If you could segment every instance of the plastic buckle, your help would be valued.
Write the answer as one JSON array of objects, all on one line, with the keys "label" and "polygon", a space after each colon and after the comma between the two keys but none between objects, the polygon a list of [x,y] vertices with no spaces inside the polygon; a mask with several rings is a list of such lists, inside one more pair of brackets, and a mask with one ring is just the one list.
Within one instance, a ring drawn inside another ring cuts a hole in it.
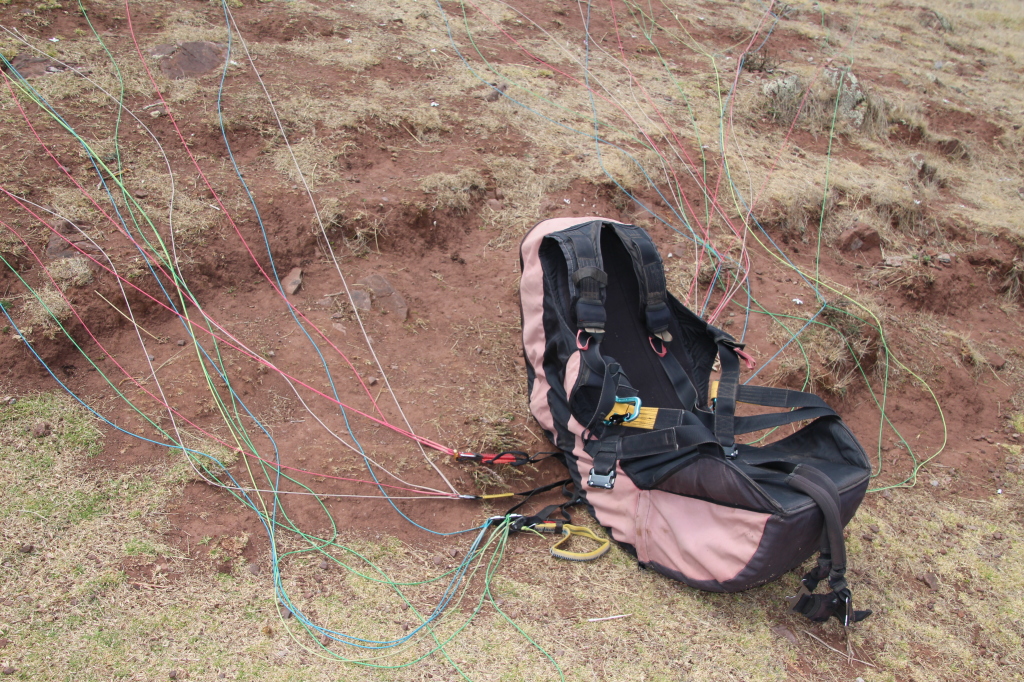
[{"label": "plastic buckle", "polygon": [[593,468],[590,471],[587,483],[590,487],[609,489],[613,489],[616,476],[616,473],[614,469],[607,475],[602,475],[596,474]]},{"label": "plastic buckle", "polygon": [[623,404],[632,405],[632,410],[625,414],[610,414],[602,421],[606,425],[616,425],[633,421],[640,415],[641,405],[641,401],[639,397],[627,397],[625,398],[615,397],[615,404]]},{"label": "plastic buckle", "polygon": [[724,454],[725,458],[729,460],[735,460],[738,456],[738,447],[734,444],[727,447],[723,446]]}]

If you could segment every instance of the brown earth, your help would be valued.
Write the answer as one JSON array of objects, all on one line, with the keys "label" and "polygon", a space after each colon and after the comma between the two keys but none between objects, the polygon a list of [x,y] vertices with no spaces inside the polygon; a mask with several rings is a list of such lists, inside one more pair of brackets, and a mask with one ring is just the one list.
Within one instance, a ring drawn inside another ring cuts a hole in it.
[{"label": "brown earth", "polygon": [[[415,432],[460,450],[548,449],[527,409],[519,332],[518,255],[484,219],[511,206],[510,189],[486,161],[497,156],[568,171],[577,157],[544,149],[521,127],[507,126],[488,135],[472,122],[505,103],[485,101],[479,84],[453,91],[445,72],[428,61],[384,59],[357,72],[331,61],[308,62],[268,48],[256,63],[272,95],[321,91],[338,102],[373,98],[375,83],[414,93],[410,108],[459,112],[438,132],[368,118],[351,125],[286,123],[292,144],[315,143],[334,154],[332,175],[313,188],[318,207],[332,201],[326,232],[349,287],[372,274],[383,275],[409,305],[407,321],[375,305],[361,316],[392,388]],[[999,446],[1022,438],[1007,420],[1020,409],[1020,378],[1024,363],[1019,307],[1006,296],[1005,283],[1021,260],[1021,237],[1003,230],[980,230],[948,216],[943,206],[969,202],[952,187],[927,206],[928,232],[905,237],[907,260],[900,268],[884,267],[882,251],[848,252],[824,247],[820,261],[821,276],[837,288],[878,301],[889,349],[929,383],[930,393],[901,370],[887,398],[887,416],[899,425],[919,460],[941,450],[919,476],[938,498],[987,498],[998,485],[1006,456]],[[272,432],[281,464],[303,470],[294,477],[320,494],[375,495],[375,486],[339,478],[367,479],[361,458],[329,436],[303,409],[285,380],[264,362],[329,396],[332,392],[316,354],[267,278],[271,270],[258,221],[228,161],[213,111],[220,68],[197,79],[199,95],[169,104],[171,116],[141,116],[167,150],[180,190],[206,209],[209,225],[199,240],[181,243],[184,280],[208,314],[262,359],[221,346],[237,394]],[[127,297],[147,348],[123,315],[125,298],[97,252],[28,214],[6,195],[0,202],[0,218],[23,234],[32,253],[3,254],[34,288],[48,283],[43,268],[79,251],[92,260],[93,283],[73,290],[69,330],[82,352],[65,339],[33,335],[34,346],[59,380],[121,428],[164,440],[119,400],[81,354],[93,358],[148,416],[168,430],[146,354],[179,417],[231,447],[233,442],[204,382],[189,336],[142,265],[136,248],[94,209],[82,208],[81,223],[127,277]],[[231,117],[227,135],[261,215],[279,276],[300,266],[304,283],[288,301],[304,315],[330,367],[341,402],[369,413],[376,398],[386,421],[403,423],[366,345],[304,190],[267,160],[281,148],[273,116],[247,95],[259,86],[250,68],[230,70],[224,107]],[[73,177],[103,205],[92,167],[74,142],[25,102],[27,117],[59,162],[49,157],[18,110],[7,107],[5,155],[20,162],[20,173],[2,181],[11,192],[43,204],[54,203],[46,188],[71,186]],[[223,491],[195,480],[183,486],[167,541],[214,572],[224,564],[199,538],[252,537],[227,560],[256,564],[267,555],[267,541],[259,520]],[[878,486],[899,484],[914,473],[914,460],[889,429],[879,443],[879,414],[868,385],[858,376],[833,393],[831,370],[818,360],[813,385],[843,415],[871,455],[883,463]],[[888,140],[903,155],[938,149],[955,138],[972,149],[997,147],[1012,123],[935,104],[925,107],[923,124],[893,123]],[[233,12],[246,40],[254,47],[356,37],[370,19],[353,6],[330,21],[279,14],[276,5],[246,2]],[[600,215],[645,225],[666,254],[689,254],[678,235],[599,180],[575,177],[564,189],[546,193],[536,216]],[[347,531],[372,537],[385,534],[440,551],[464,546],[462,538],[440,539],[413,528],[382,499],[323,498],[326,509]],[[418,449],[403,436],[353,415],[352,428],[369,455],[410,483],[446,489]],[[813,291],[760,247],[752,244],[751,293],[768,309],[800,315],[816,309]],[[460,493],[526,490],[564,475],[552,460],[514,472],[457,464],[427,452]],[[502,501],[484,509],[479,501],[438,499],[395,502],[414,521],[442,533],[465,529],[504,509]],[[0,393],[18,396],[55,389],[55,381],[17,338],[0,335]],[[106,428],[104,452],[89,464],[101,471],[167,467],[167,448]],[[17,0],[0,7],[0,22],[36,38],[90,31],[83,17],[68,11],[42,11]],[[419,183],[432,173],[453,173],[465,168],[478,170],[484,182],[466,192],[466,207],[436,205]],[[796,266],[813,273],[817,252],[806,231],[772,219],[767,199],[765,225]],[[115,53],[129,61],[134,52],[123,11],[98,5],[89,17]],[[535,28],[506,23],[487,40],[490,61],[512,64],[525,59],[515,42],[537,39]],[[131,20],[144,54],[170,22],[168,9],[148,3],[132,8]],[[771,37],[774,51],[792,62],[818,50],[793,17]],[[768,316],[752,315],[744,339],[760,364],[773,357],[781,343]],[[294,524],[311,532],[329,528],[330,520],[316,501],[296,495],[282,502]],[[874,143],[860,143],[844,132],[833,154],[866,167],[891,165]],[[554,11],[544,2],[523,2],[516,8],[565,32],[584,30],[580,13]],[[345,435],[345,420],[330,400],[304,387],[298,390],[330,431]],[[861,362],[876,392],[880,382],[880,337],[863,324],[846,331],[870,339]],[[694,25],[693,38],[723,49],[749,37],[749,32]],[[757,380],[800,389],[806,374],[775,362]],[[79,130],[104,135],[106,121],[67,102],[68,121]],[[608,50],[619,50],[612,16],[600,11],[589,27]],[[798,129],[788,142],[809,154],[824,155],[829,138]],[[135,124],[121,129],[121,144],[131,152],[152,144]],[[22,283],[6,267],[0,274],[0,299],[25,293]],[[745,326],[740,296],[721,320],[737,336]],[[146,81],[125,102],[133,111],[158,101]],[[645,57],[651,44],[634,34],[621,40],[624,53]],[[864,69],[877,84],[906,89],[896,73]],[[273,459],[270,438],[250,427],[256,452]],[[128,562],[130,578],[147,584],[155,568]],[[386,36],[411,33],[407,18],[380,26]],[[644,206],[665,206],[652,189],[640,188],[635,195]],[[192,9],[217,27],[220,9],[204,5]],[[228,467],[237,480],[246,480],[252,459]],[[656,34],[655,45],[664,52],[675,48],[668,35]],[[128,155],[128,179],[146,171]],[[560,498],[550,492],[535,500],[535,509]],[[209,349],[207,331],[199,324],[195,336]],[[847,32],[849,24],[839,20],[829,28]],[[168,239],[165,215],[156,227]],[[198,157],[203,179],[187,154]],[[682,184],[699,196],[692,179]],[[568,90],[571,80],[552,78]]]}]

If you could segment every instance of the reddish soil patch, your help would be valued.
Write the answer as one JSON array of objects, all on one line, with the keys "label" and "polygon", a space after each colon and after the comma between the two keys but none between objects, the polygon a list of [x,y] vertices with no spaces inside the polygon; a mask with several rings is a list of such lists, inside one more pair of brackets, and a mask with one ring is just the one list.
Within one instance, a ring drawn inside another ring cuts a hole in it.
[{"label": "reddish soil patch", "polygon": [[[339,220],[327,226],[349,288],[369,274],[382,274],[407,301],[410,317],[404,321],[373,307],[362,320],[410,423],[424,436],[461,449],[483,442],[495,448],[495,431],[517,438],[533,452],[547,449],[517,387],[526,384],[518,338],[517,252],[493,248],[494,232],[481,229],[481,214],[494,189],[493,178],[472,193],[469,211],[436,208],[412,178],[474,166],[479,153],[525,158],[535,150],[514,130],[486,137],[460,123],[446,132],[439,153],[415,153],[414,136],[398,127],[367,126],[357,131],[315,131],[322,138],[336,133],[351,145],[338,162],[342,179],[316,193],[317,202],[340,197]],[[218,323],[278,369],[310,387],[297,389],[326,427],[349,442],[345,418],[327,396],[333,396],[316,352],[264,275],[274,276],[263,239],[270,242],[278,274],[302,267],[303,285],[288,301],[312,323],[306,326],[323,351],[342,402],[369,414],[376,398],[385,419],[403,425],[344,296],[306,195],[258,162],[277,132],[263,130],[270,117],[231,126],[227,135],[262,215],[265,236],[225,158],[221,132],[210,126],[207,101],[174,104],[173,113],[215,192],[199,179],[167,115],[147,121],[167,149],[189,195],[208,204],[220,199],[231,208],[238,232],[221,212],[182,269],[192,294]],[[993,241],[987,259],[908,264],[899,283],[874,276],[881,255],[823,251],[820,268],[827,279],[853,290],[871,290],[884,300],[886,315],[895,320],[924,311],[935,315],[948,330],[1002,350],[1010,364],[1001,369],[959,363],[947,337],[920,337],[897,326],[887,341],[903,357],[922,366],[945,415],[949,443],[937,461],[962,473],[938,495],[984,495],[1007,428],[994,404],[1006,405],[1017,388],[1000,378],[1022,359],[1021,324],[999,308],[1004,269],[1019,252],[1010,242]],[[324,495],[323,504],[348,534],[390,534],[419,544],[462,545],[462,540],[440,540],[413,527],[382,500],[325,496],[375,494],[375,486],[343,479],[368,479],[363,460],[316,423],[281,376],[225,344],[221,351],[238,398],[269,427],[267,435],[242,416],[258,452],[285,465],[296,480]],[[73,304],[89,330],[73,317],[68,329],[82,349],[164,429],[173,428],[165,410],[161,412],[149,363],[130,324],[93,290],[124,309],[119,285],[96,261],[96,282],[73,293]],[[125,285],[137,321],[149,334],[147,350],[178,415],[232,444],[195,359],[180,319],[157,301],[166,301],[155,279],[139,267]],[[197,544],[203,538],[252,537],[227,562],[250,562],[265,554],[266,540],[258,520],[225,492],[199,482],[182,487],[169,540],[183,552],[206,557],[211,546]],[[578,181],[550,196],[537,220],[560,215],[595,214],[644,224],[666,252],[679,249],[679,236],[605,185]],[[355,84],[339,68],[295,73],[269,56],[258,63],[271,91],[336,80],[338,97],[369,96],[369,79],[420,84],[425,101],[433,97],[429,69],[389,60],[367,70]],[[909,473],[910,457],[891,434],[876,444],[879,416],[863,381],[826,396],[885,465],[884,483],[895,483]],[[410,484],[446,488],[418,450],[399,434],[348,413],[365,452]],[[918,454],[938,451],[944,437],[932,397],[905,376],[887,407]],[[476,500],[396,500],[396,506],[418,523],[445,533],[465,529],[511,505],[503,499],[487,510]],[[312,36],[347,36],[348,28],[274,14],[269,6],[245,7],[235,13],[252,41],[289,42]],[[430,456],[460,492],[526,490],[565,475],[553,460],[515,473],[499,471],[509,482],[504,489],[475,469]],[[38,338],[37,351],[69,388],[81,396],[110,396],[111,389],[68,341]],[[54,389],[54,380],[10,333],[0,337],[0,387],[15,394]],[[794,297],[815,304],[807,288],[765,254],[754,251],[753,295],[780,311],[792,307]],[[108,429],[105,452],[91,466],[106,469],[168,467],[167,449]],[[992,144],[1003,129],[971,113],[935,108],[929,118],[931,129]],[[331,520],[309,495],[284,496],[277,509],[308,532],[328,532]],[[43,262],[52,232],[4,198],[0,218],[19,228]],[[34,151],[25,168],[34,185],[68,186],[67,174],[42,152],[24,127],[18,131]],[[617,36],[611,18],[602,12],[591,21],[590,30],[610,50],[642,55],[650,44],[635,36]],[[143,419],[118,400],[103,401],[103,414],[118,427],[163,440]],[[750,348],[762,362],[778,351],[767,317],[754,315],[745,336]],[[142,261],[137,247],[108,227],[101,243],[122,272]],[[73,143],[44,127],[42,137],[75,178],[87,169]],[[345,219],[380,226],[369,253],[357,257],[342,244],[356,235]],[[165,19],[157,9],[137,9],[131,17],[139,33],[159,31]],[[99,13],[91,18],[123,50],[124,18]],[[446,102],[468,120],[488,105],[469,91]],[[772,45],[794,55],[813,43],[783,28],[776,31]],[[786,252],[799,267],[815,270],[815,249],[795,238]],[[47,31],[88,30],[83,18],[52,12]],[[26,254],[12,261],[34,287],[46,283],[38,263]],[[791,142],[808,151],[825,153],[828,139],[797,131]],[[228,467],[245,488],[260,462],[249,457]],[[852,141],[842,139],[835,152],[869,165],[873,158]],[[157,563],[125,566],[132,580],[146,584],[158,570]],[[922,142],[922,131],[898,125],[893,138],[910,146]],[[695,25],[694,34],[730,46],[736,37]],[[505,39],[492,58],[523,61],[524,54]],[[257,84],[252,74],[231,72],[227,92]],[[0,12],[2,22],[28,25],[15,4]],[[583,31],[579,13],[555,14],[563,27]],[[6,268],[0,274],[0,292],[23,291]],[[526,40],[537,32],[528,26],[503,26],[511,37]],[[123,132],[126,146],[147,144],[147,139],[131,126]],[[737,336],[743,329],[741,310],[724,322]],[[198,79],[211,99],[218,73]],[[649,190],[638,197],[646,207],[663,205]],[[252,491],[253,503],[273,506],[271,496]],[[559,499],[557,492],[534,499],[535,508]],[[684,177],[682,188],[697,200],[697,186]],[[541,4],[528,2],[520,8],[539,17]],[[304,492],[297,483],[284,481],[282,490]],[[128,103],[136,109],[153,101],[149,96]],[[209,335],[200,327],[195,334],[209,348]],[[655,34],[658,47],[672,48],[663,35]],[[302,142],[312,131],[298,131],[291,141]],[[331,344],[353,361],[351,369]],[[226,560],[209,558],[217,571]],[[231,399],[217,381],[220,398]]]}]

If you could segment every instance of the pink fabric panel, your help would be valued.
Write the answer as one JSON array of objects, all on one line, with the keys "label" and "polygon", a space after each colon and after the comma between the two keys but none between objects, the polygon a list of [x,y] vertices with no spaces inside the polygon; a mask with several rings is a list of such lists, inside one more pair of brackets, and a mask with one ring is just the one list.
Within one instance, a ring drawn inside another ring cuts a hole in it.
[{"label": "pink fabric panel", "polygon": [[540,223],[525,236],[521,245],[523,264],[520,292],[523,311],[523,336],[526,358],[535,371],[535,380],[530,399],[530,410],[540,425],[549,432],[555,431],[547,399],[548,384],[543,365],[543,357],[546,341],[543,323],[543,310],[544,280],[539,255],[540,241],[550,233],[595,220],[607,220],[599,217],[554,218]]},{"label": "pink fabric panel", "polygon": [[[759,545],[770,514],[732,508],[657,490],[641,492],[647,499],[642,502],[636,522],[643,531],[636,548],[641,562],[653,562],[679,571],[691,579],[725,581],[734,577],[746,567]],[[617,478],[615,487],[618,489],[621,478]]]}]

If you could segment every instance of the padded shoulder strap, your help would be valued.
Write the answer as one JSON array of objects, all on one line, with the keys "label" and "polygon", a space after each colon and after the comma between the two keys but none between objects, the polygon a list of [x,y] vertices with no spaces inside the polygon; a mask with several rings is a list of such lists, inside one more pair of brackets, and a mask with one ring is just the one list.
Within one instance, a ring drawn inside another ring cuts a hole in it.
[{"label": "padded shoulder strap", "polygon": [[656,246],[644,230],[633,225],[613,224],[614,229],[632,259],[633,265],[640,287],[640,305],[644,313],[647,328],[651,335],[660,337],[668,328],[673,315],[667,304],[668,297],[663,262]]},{"label": "padded shoulder strap", "polygon": [[547,238],[557,241],[564,255],[568,270],[568,285],[571,303],[575,305],[577,328],[592,334],[600,334],[604,331],[607,317],[604,305],[607,276],[603,269],[603,263],[600,246],[600,239],[603,222],[593,221],[550,234]]}]

